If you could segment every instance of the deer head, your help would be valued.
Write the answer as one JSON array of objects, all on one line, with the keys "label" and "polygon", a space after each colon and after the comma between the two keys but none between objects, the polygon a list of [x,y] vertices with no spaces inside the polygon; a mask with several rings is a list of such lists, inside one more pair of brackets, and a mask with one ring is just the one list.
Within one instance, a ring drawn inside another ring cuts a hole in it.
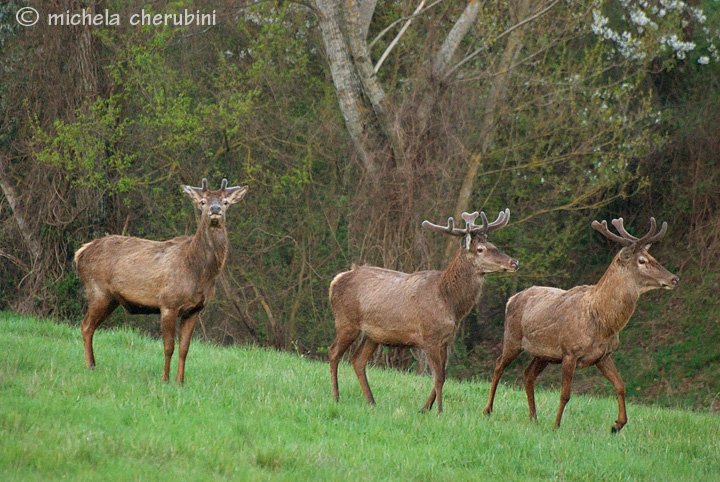
[{"label": "deer head", "polygon": [[202,187],[194,187],[186,185],[180,185],[184,191],[196,204],[201,211],[201,217],[209,220],[211,227],[220,227],[224,226],[225,220],[225,213],[228,206],[238,202],[242,199],[248,190],[248,186],[241,186],[227,187],[227,179],[223,179],[219,190],[211,192],[208,188],[207,178],[202,179]]},{"label": "deer head", "polygon": [[[461,237],[461,247],[466,254],[474,258],[474,263],[481,272],[514,271],[519,267],[518,261],[503,253],[491,243],[487,242],[487,235],[507,225],[510,217],[510,212],[508,208],[504,212],[500,212],[495,222],[489,223],[484,212],[462,213],[462,217],[466,224],[465,229],[455,228],[454,219],[449,216],[447,226],[436,225],[426,220],[422,223],[423,227],[439,232]],[[473,224],[479,215],[482,221],[482,225]]]},{"label": "deer head", "polygon": [[623,247],[616,256],[614,262],[629,273],[642,292],[657,288],[674,289],[679,282],[679,278],[668,271],[648,252],[651,244],[663,237],[667,230],[667,223],[663,222],[660,231],[656,233],[657,227],[655,219],[650,217],[650,230],[641,239],[631,235],[625,230],[622,218],[613,219],[612,223],[620,235],[610,232],[605,219],[601,222],[593,221],[591,226],[610,240],[620,243]]}]

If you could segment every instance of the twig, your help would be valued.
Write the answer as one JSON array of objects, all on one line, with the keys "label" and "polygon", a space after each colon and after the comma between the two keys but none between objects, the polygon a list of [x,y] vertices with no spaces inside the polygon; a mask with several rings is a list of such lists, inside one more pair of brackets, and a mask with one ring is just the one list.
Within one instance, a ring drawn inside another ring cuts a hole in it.
[{"label": "twig", "polygon": [[[495,41],[499,40],[515,30],[536,19],[546,13],[559,3],[561,0],[556,0],[544,9],[513,26],[498,35],[494,40]],[[449,76],[470,60],[476,56],[486,48],[485,44],[484,46],[478,48],[454,66],[447,72],[446,76]]]},{"label": "twig", "polygon": [[378,61],[374,68],[374,73],[378,74],[377,73],[385,60],[389,54],[399,41],[400,39],[408,28],[414,17],[422,8],[424,5],[426,0],[421,0],[421,1],[410,19],[408,19],[399,32],[387,48]]},{"label": "twig", "polygon": [[370,49],[386,34],[394,27],[399,23],[406,20],[410,20],[425,13],[426,11],[445,0],[437,0],[425,8],[418,12],[417,11],[411,15],[398,19],[392,23],[382,31],[368,44],[368,48]]}]

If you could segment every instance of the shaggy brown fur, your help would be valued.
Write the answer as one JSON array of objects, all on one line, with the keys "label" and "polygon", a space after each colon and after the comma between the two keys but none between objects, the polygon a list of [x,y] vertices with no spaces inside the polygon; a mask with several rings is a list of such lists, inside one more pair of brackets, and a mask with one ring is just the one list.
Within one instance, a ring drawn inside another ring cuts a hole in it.
[{"label": "shaggy brown fur", "polygon": [[329,349],[333,398],[339,399],[337,369],[342,355],[362,332],[365,336],[351,360],[368,404],[375,404],[365,372],[367,362],[379,344],[420,348],[425,352],[434,376],[434,386],[422,410],[429,410],[437,398],[438,412],[442,412],[442,388],[444,383],[448,348],[462,318],[467,315],[479,300],[485,273],[500,271],[515,271],[519,263],[486,241],[485,234],[477,232],[471,235],[467,247],[461,247],[445,271],[422,271],[410,274],[369,266],[352,266],[351,270],[338,274],[331,283],[329,292],[330,302],[335,318],[337,337]]},{"label": "shaggy brown fur", "polygon": [[[625,407],[625,387],[610,357],[619,344],[618,334],[625,327],[634,311],[639,297],[643,293],[656,288],[674,289],[680,279],[666,270],[648,253],[649,243],[664,235],[665,225],[659,235],[652,236],[654,228],[643,238],[624,238],[626,246],[616,256],[603,276],[596,285],[575,287],[567,291],[555,288],[534,286],[519,293],[509,299],[506,308],[505,330],[502,355],[498,358],[488,403],[484,410],[485,415],[491,413],[498,382],[504,370],[523,350],[533,355],[533,359],[525,371],[525,385],[531,419],[536,420],[534,390],[535,380],[549,363],[562,364],[562,382],[561,401],[555,424],[559,426],[564,408],[570,398],[571,381],[575,370],[595,365],[616,389],[619,406],[619,416],[612,429],[613,433],[618,431],[628,422]],[[592,226],[607,235],[606,224],[594,222]],[[622,226],[622,218],[612,223]],[[612,240],[621,241],[613,234]]]},{"label": "shaggy brown fur", "polygon": [[207,181],[203,179],[203,188],[181,187],[202,211],[196,235],[179,237],[164,242],[114,235],[97,239],[82,246],[75,254],[77,270],[84,285],[88,302],[88,311],[81,324],[87,364],[92,369],[95,365],[92,341],[96,329],[120,304],[131,314],[160,313],[165,355],[163,381],[168,381],[170,362],[174,349],[176,318],[181,318],[179,339],[180,353],[176,382],[182,383],[184,379],[184,368],[191,337],[200,312],[214,295],[214,282],[224,265],[228,250],[228,238],[225,223],[226,207],[241,200],[247,191],[247,186],[226,188],[227,181],[223,180],[222,190],[207,191]]}]

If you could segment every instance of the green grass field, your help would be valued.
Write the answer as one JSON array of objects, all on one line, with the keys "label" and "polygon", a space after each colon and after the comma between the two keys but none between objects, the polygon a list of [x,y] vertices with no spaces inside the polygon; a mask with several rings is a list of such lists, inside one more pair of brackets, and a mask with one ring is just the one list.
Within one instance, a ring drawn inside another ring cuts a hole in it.
[{"label": "green grass field", "polygon": [[340,369],[341,403],[331,401],[329,365],[265,349],[214,346],[195,342],[191,345],[184,386],[161,382],[163,359],[161,342],[126,330],[99,330],[95,336],[96,371],[86,369],[79,328],[0,312],[0,480],[420,480],[720,480],[720,420],[719,416],[628,404],[629,423],[618,436],[609,434],[618,409],[615,399],[575,396],[567,406],[560,430],[552,428],[559,395],[554,391],[538,393],[539,424],[528,421],[525,394],[501,384],[492,417],[482,416],[489,384],[446,382],[443,415],[417,413],[431,389],[431,378],[387,370],[370,369],[368,374],[378,405],[367,407],[351,366],[344,362]]}]

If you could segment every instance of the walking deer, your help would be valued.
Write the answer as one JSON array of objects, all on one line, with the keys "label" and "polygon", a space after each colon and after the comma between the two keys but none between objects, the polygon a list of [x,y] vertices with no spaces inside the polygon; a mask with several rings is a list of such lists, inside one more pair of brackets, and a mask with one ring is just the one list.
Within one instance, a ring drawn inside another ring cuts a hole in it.
[{"label": "walking deer", "polygon": [[184,236],[161,242],[125,236],[109,235],[84,244],[75,254],[77,270],[84,285],[88,302],[88,311],[81,324],[87,367],[95,368],[92,339],[96,329],[120,304],[131,314],[159,313],[161,317],[161,330],[164,346],[165,360],[163,381],[167,381],[173,352],[177,318],[180,317],[179,354],[177,382],[183,384],[185,362],[192,334],[200,312],[213,297],[215,279],[223,268],[228,252],[228,240],[225,218],[227,206],[241,201],[249,187],[227,187],[227,179],[223,179],[220,190],[208,191],[207,179],[202,179],[202,187],[180,186],[202,213],[194,236]]},{"label": "walking deer", "polygon": [[483,225],[474,225],[479,213],[461,214],[466,223],[465,229],[455,228],[453,217],[449,218],[447,227],[439,226],[424,220],[422,227],[462,238],[461,246],[445,271],[421,271],[410,274],[369,266],[352,266],[351,270],[338,274],[331,283],[329,293],[330,302],[335,318],[337,337],[329,349],[333,398],[339,400],[337,373],[339,361],[346,350],[361,333],[365,335],[352,358],[352,363],[367,402],[371,405],[375,403],[365,372],[367,362],[379,344],[421,348],[425,353],[434,377],[434,386],[422,410],[428,411],[437,399],[438,413],[442,412],[442,389],[445,379],[448,348],[461,321],[479,301],[485,273],[501,271],[516,271],[519,262],[504,254],[487,240],[487,235],[505,226],[509,222],[510,212],[506,210],[492,223],[488,223],[484,213],[480,213]]},{"label": "walking deer", "polygon": [[549,363],[561,364],[562,383],[560,405],[555,422],[558,427],[565,407],[570,398],[572,380],[575,370],[595,365],[614,387],[618,396],[619,415],[611,430],[615,434],[627,423],[625,403],[625,386],[612,361],[611,355],[619,343],[618,333],[625,327],[634,311],[640,295],[655,288],[674,289],[680,280],[658,263],[648,252],[650,245],[664,236],[668,227],[665,221],[658,233],[655,219],[651,217],[649,231],[641,238],[634,237],[625,230],[622,217],[611,221],[620,235],[610,232],[606,221],[593,221],[591,226],[609,239],[623,245],[602,277],[596,285],[577,286],[567,291],[555,288],[533,286],[511,297],[507,303],[502,354],[497,360],[488,403],[484,410],[485,415],[491,413],[497,385],[504,370],[524,349],[534,357],[524,372],[525,386],[531,419],[537,421],[534,393],[535,380]]}]

